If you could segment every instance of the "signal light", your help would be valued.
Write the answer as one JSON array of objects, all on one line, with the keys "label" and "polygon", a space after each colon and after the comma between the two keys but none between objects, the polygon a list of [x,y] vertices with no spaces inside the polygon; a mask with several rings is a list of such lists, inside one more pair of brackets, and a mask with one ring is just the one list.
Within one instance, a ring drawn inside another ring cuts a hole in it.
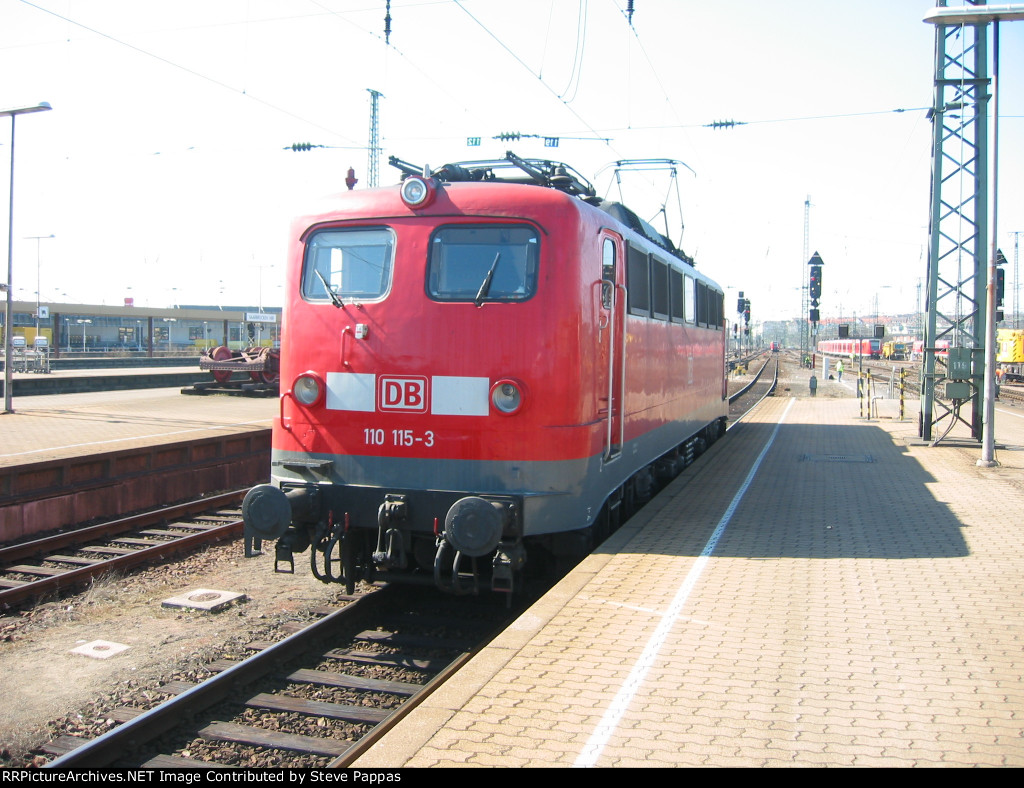
[{"label": "signal light", "polygon": [[996,306],[1002,306],[1005,293],[1005,271],[1001,268],[996,268]]},{"label": "signal light", "polygon": [[820,298],[821,294],[822,266],[818,265],[812,265],[810,271],[810,294],[812,298]]},{"label": "signal light", "polygon": [[820,313],[818,309],[811,309],[809,313],[809,319],[811,323],[816,323],[820,322],[819,317],[820,319]]}]

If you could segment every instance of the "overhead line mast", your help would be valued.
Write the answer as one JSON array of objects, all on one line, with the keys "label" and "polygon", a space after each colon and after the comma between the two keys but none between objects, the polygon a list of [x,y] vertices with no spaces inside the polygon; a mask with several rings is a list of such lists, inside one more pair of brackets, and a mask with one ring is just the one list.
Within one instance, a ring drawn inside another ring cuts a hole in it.
[{"label": "overhead line mast", "polygon": [[367,89],[371,96],[371,114],[368,151],[368,188],[376,188],[379,184],[379,159],[380,155],[378,114],[379,110],[379,99],[383,94],[373,89]]},{"label": "overhead line mast", "polygon": [[[922,379],[921,438],[932,440],[932,428],[942,419],[933,417],[933,407],[943,407],[950,421],[943,438],[960,419],[960,406],[970,401],[974,409],[970,424],[972,435],[983,442],[978,467],[996,467],[994,434],[995,352],[1000,252],[997,247],[999,122],[999,21],[1024,20],[1024,4],[987,5],[984,0],[971,0],[971,5],[947,9],[945,0],[939,0],[939,6],[925,16],[925,21],[936,25],[935,101],[932,111],[933,141],[932,207],[930,222],[929,295]],[[946,367],[939,370],[935,357],[938,337],[950,336]],[[991,171],[992,199],[989,206],[989,138],[987,122],[991,103],[993,120]],[[991,83],[988,77],[988,24],[993,23],[993,69]],[[938,382],[945,382],[945,397],[953,401],[953,406],[943,406],[936,392]],[[973,296],[965,292],[968,283],[973,284]],[[941,300],[952,293],[956,299]]]},{"label": "overhead line mast", "polygon": [[[981,388],[972,377],[972,367],[984,368],[986,285],[985,256],[988,240],[988,118],[989,92],[986,24],[936,24],[934,96],[930,117],[932,124],[932,190],[925,331],[924,336],[919,434],[924,441],[937,441],[936,428],[945,420],[947,433],[958,420],[967,424],[974,439],[982,439]],[[939,342],[949,346],[945,359],[938,355]],[[960,409],[967,404],[970,416],[962,419]]]},{"label": "overhead line mast", "polygon": [[[801,329],[801,362],[810,357],[814,350],[812,338],[810,336],[810,328],[807,318],[809,308],[808,301],[808,270],[802,263],[801,274],[801,307],[800,311],[801,319],[800,323]],[[810,196],[808,195],[804,204],[803,253],[802,262],[808,261],[809,247]]]}]

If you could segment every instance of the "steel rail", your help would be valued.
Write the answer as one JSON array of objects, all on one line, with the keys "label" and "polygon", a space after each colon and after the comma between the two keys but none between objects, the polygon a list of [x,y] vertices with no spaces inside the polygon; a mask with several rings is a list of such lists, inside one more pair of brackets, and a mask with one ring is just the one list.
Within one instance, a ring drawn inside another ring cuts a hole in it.
[{"label": "steel rail", "polygon": [[730,405],[746,394],[758,383],[761,376],[773,360],[776,361],[775,376],[771,386],[765,396],[773,391],[777,385],[779,368],[778,359],[769,358],[757,373],[752,381],[744,387],[735,393],[729,396],[729,401]]},{"label": "steel rail", "polygon": [[[350,604],[307,626],[298,632],[229,667],[203,682],[62,755],[42,768],[86,768],[103,767],[124,760],[125,754],[136,751],[179,725],[182,720],[193,720],[190,724],[198,729],[202,723],[196,723],[195,716],[219,702],[234,699],[249,686],[278,671],[289,662],[318,650],[333,637],[335,630],[352,623],[355,617],[374,611],[372,605],[385,602],[388,596],[400,593],[399,586],[386,586],[355,599]],[[346,768],[390,731],[415,708],[449,680],[493,638],[495,631],[489,626],[487,634],[480,637],[477,644],[464,650],[397,708],[373,726],[367,733],[327,764],[326,769]],[[171,766],[179,756],[162,755],[148,758],[141,768],[162,768]],[[216,767],[221,764],[192,761],[186,767]],[[274,747],[264,742],[243,742],[259,747]]]},{"label": "steel rail", "polygon": [[[243,532],[243,520],[239,519],[193,534],[188,534],[123,555],[108,559],[99,559],[96,563],[0,590],[0,609],[48,593],[75,587],[99,575],[153,561],[195,546],[232,537]],[[31,558],[43,561],[56,550],[74,548],[91,542],[182,517],[194,516],[238,503],[246,493],[243,489],[149,512],[82,529],[0,549],[0,567],[10,572],[14,562]]]},{"label": "steel rail", "polygon": [[328,768],[348,768],[356,760],[394,728],[412,711],[427,699],[432,693],[446,682],[483,648],[482,644],[479,648],[460,654],[450,665],[435,676],[425,685],[423,689],[400,706],[355,743],[344,753],[328,764]]},{"label": "steel rail", "polygon": [[308,651],[313,645],[360,613],[372,597],[377,603],[390,587],[386,587],[360,597],[344,607],[312,623],[295,633],[100,736],[85,743],[47,764],[45,768],[57,769],[107,766],[176,726],[194,712],[206,708],[237,693],[240,688],[276,670],[278,666]]}]

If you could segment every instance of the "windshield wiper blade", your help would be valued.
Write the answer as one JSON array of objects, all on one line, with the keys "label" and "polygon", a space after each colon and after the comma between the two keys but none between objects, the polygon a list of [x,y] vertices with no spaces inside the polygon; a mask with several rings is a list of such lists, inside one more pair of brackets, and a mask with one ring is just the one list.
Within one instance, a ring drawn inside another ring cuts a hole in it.
[{"label": "windshield wiper blade", "polygon": [[500,257],[500,252],[498,252],[478,291],[474,302],[477,307],[480,307],[483,301],[487,297]]},{"label": "windshield wiper blade", "polygon": [[319,270],[314,270],[315,275],[320,279],[334,306],[338,308],[343,308],[344,304],[338,295],[333,291],[325,278]]}]

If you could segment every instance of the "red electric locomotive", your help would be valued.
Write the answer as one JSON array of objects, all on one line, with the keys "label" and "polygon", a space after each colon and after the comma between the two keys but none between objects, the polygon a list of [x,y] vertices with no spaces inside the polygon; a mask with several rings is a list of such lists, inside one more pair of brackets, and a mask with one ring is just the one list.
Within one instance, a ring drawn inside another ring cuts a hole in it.
[{"label": "red electric locomotive", "polygon": [[504,160],[447,165],[431,173],[391,158],[404,175],[400,186],[338,194],[295,221],[290,241],[282,332],[280,413],[273,427],[272,483],[250,489],[243,506],[247,540],[277,539],[275,567],[294,570],[294,554],[312,547],[311,568],[318,578],[353,585],[361,579],[423,579],[453,593],[476,592],[483,581],[496,591],[511,592],[529,556],[581,557],[725,429],[727,406],[723,293],[720,287],[693,267],[692,260],[622,205],[600,200],[586,181],[566,165],[508,155]]}]

